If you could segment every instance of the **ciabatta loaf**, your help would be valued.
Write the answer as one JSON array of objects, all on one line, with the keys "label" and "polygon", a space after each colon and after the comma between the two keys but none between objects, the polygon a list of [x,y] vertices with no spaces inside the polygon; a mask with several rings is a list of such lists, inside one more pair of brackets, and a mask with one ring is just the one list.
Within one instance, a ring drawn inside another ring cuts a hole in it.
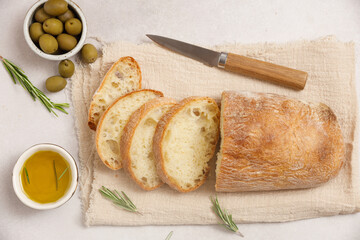
[{"label": "ciabatta loaf", "polygon": [[345,148],[342,133],[336,117],[329,107],[321,103],[307,103],[276,94],[223,92],[221,106],[221,147],[218,156],[216,171],[216,190],[223,192],[254,191],[308,188],[317,186],[336,176],[344,162],[345,156]]},{"label": "ciabatta loaf", "polygon": [[160,187],[163,183],[158,175],[156,171],[155,161],[153,151],[153,136],[158,122],[165,112],[176,103],[175,100],[162,97],[150,100],[143,105],[132,114],[123,131],[120,143],[121,147],[121,155],[124,170],[128,172],[131,177],[139,186],[145,190],[152,190]]},{"label": "ciabatta loaf", "polygon": [[137,90],[141,88],[141,71],[139,66],[137,62],[131,57],[122,57],[115,63],[112,66],[105,76],[96,92],[93,97],[90,105],[88,119],[88,125],[92,130],[96,130],[97,125],[100,118],[110,104],[114,103],[114,100],[123,95],[132,91]]},{"label": "ciabatta loaf", "polygon": [[210,170],[208,162],[213,157],[219,136],[219,120],[220,114],[219,109],[216,103],[213,99],[206,97],[190,97],[183,100],[170,109],[160,120],[155,131],[153,143],[153,150],[156,161],[157,171],[161,179],[171,187],[181,192],[188,192],[196,189],[203,184]]},{"label": "ciabatta loaf", "polygon": [[131,114],[149,100],[164,96],[161,92],[153,90],[144,89],[144,90],[135,91],[127,94],[119,98],[111,105],[108,108],[100,119],[96,132],[96,146],[98,154],[103,163],[111,169],[115,170],[122,168],[122,161],[120,153],[121,149],[120,141],[123,130],[128,121]]}]

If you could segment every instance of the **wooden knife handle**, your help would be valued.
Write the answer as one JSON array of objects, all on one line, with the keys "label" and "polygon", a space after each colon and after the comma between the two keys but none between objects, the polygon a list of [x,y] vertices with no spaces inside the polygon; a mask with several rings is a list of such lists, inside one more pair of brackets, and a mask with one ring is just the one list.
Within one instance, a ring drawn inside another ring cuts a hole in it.
[{"label": "wooden knife handle", "polygon": [[290,87],[297,89],[303,89],[306,83],[308,74],[306,72],[282,66],[243,56],[235,54],[228,53],[224,66],[225,70],[237,73],[267,81]]}]

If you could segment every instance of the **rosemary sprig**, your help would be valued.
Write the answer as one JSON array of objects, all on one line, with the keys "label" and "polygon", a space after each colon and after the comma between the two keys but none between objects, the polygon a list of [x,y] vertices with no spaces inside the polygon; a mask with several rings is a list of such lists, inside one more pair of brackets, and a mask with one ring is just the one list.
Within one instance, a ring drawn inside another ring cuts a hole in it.
[{"label": "rosemary sprig", "polygon": [[167,236],[165,240],[170,240],[171,236],[172,238],[173,232],[174,231],[171,231]]},{"label": "rosemary sprig", "polygon": [[25,174],[28,182],[30,185],[30,182],[28,172],[25,166],[24,168]]},{"label": "rosemary sprig", "polygon": [[53,164],[55,176],[56,184],[56,190],[58,190],[58,181],[56,169],[55,160],[53,160]]},{"label": "rosemary sprig", "polygon": [[226,209],[221,209],[217,196],[215,198],[211,198],[211,202],[213,203],[213,207],[212,207],[217,216],[221,219],[223,223],[220,225],[222,225],[229,230],[234,232],[239,235],[239,236],[244,237],[239,231],[237,226],[234,222],[232,218],[232,215],[228,213]]},{"label": "rosemary sprig", "polygon": [[109,189],[103,186],[102,187],[99,191],[102,195],[110,200],[115,204],[124,209],[131,212],[135,212],[139,213],[136,207],[126,194],[122,191],[121,190],[122,195],[117,192],[117,190],[112,191]]},{"label": "rosemary sprig", "polygon": [[53,115],[58,116],[53,109],[56,109],[64,113],[68,114],[64,108],[70,107],[68,103],[55,103],[50,100],[43,92],[34,86],[25,74],[23,70],[7,59],[0,56],[0,60],[1,60],[6,70],[9,74],[15,84],[19,82],[22,87],[28,91],[33,100],[39,99],[42,104],[47,108],[49,112],[55,114]]},{"label": "rosemary sprig", "polygon": [[59,182],[60,180],[66,172],[68,170],[68,166],[63,172],[58,179]]}]

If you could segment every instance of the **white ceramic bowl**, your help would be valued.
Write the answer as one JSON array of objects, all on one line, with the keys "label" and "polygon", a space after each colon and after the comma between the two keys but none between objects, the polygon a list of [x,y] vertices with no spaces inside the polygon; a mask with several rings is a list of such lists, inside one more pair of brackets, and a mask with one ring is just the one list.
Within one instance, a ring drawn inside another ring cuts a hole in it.
[{"label": "white ceramic bowl", "polygon": [[[17,196],[23,203],[29,207],[40,210],[44,210],[56,208],[62,205],[68,201],[74,194],[76,190],[78,182],[78,171],[76,163],[74,159],[66,150],[61,147],[57,145],[46,143],[35,145],[26,150],[19,158],[14,166],[12,179],[13,183],[13,187],[15,192]],[[64,196],[55,202],[43,204],[35,202],[27,197],[23,190],[21,180],[21,176],[20,172],[25,161],[35,153],[39,151],[51,151],[59,153],[69,164],[71,171],[72,177],[72,181],[67,191]]]},{"label": "white ceramic bowl", "polygon": [[41,8],[42,6],[47,0],[40,0],[34,4],[28,11],[25,17],[23,28],[25,39],[29,47],[39,56],[49,60],[54,60],[58,61],[70,58],[76,54],[80,51],[85,42],[86,37],[87,33],[87,26],[85,17],[82,11],[78,5],[71,0],[67,0],[69,8],[74,11],[74,14],[78,16],[82,23],[82,31],[80,39],[77,44],[75,48],[68,52],[64,54],[58,55],[54,55],[45,53],[39,48],[35,44],[30,37],[29,29],[30,25],[34,22],[33,19],[35,13],[37,9]]}]

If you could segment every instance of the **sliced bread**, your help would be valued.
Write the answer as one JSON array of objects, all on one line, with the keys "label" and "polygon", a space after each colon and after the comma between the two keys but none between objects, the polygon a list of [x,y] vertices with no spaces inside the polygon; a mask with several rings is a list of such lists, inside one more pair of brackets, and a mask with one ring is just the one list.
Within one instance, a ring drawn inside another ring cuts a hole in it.
[{"label": "sliced bread", "polygon": [[219,136],[219,122],[220,114],[218,106],[213,99],[206,97],[190,97],[183,100],[170,109],[159,121],[155,131],[153,142],[153,150],[156,161],[157,172],[161,179],[171,187],[181,192],[188,192],[196,189],[204,183],[209,172],[210,168],[208,162],[213,157]]},{"label": "sliced bread", "polygon": [[160,187],[163,183],[158,175],[156,171],[155,161],[153,153],[153,136],[158,122],[165,112],[176,103],[175,100],[162,97],[160,98],[156,98],[148,101],[132,114],[123,131],[120,143],[121,147],[121,156],[124,169],[139,186],[145,190],[152,190]]},{"label": "sliced bread", "polygon": [[123,95],[132,91],[137,90],[141,88],[141,71],[139,66],[137,62],[131,57],[122,57],[115,63],[112,66],[105,76],[100,85],[98,89],[95,93],[92,99],[89,110],[88,119],[88,125],[92,130],[96,130],[97,125],[100,118],[110,104],[114,103],[114,100]]},{"label": "sliced bread", "polygon": [[164,96],[161,92],[153,90],[144,89],[144,90],[135,91],[127,94],[119,98],[112,104],[108,108],[104,113],[99,122],[96,132],[96,146],[98,154],[103,163],[111,169],[115,170],[122,168],[122,160],[120,154],[121,144],[120,146],[120,141],[123,130],[132,113],[149,100],[152,99]]}]

